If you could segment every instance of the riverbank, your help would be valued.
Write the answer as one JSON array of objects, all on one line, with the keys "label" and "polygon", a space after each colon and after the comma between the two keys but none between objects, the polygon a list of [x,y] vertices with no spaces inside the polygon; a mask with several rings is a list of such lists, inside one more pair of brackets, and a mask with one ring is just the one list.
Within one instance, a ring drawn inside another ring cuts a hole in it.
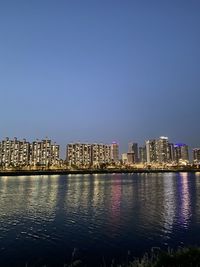
[{"label": "riverbank", "polygon": [[196,247],[187,247],[185,248],[179,248],[176,250],[168,249],[168,251],[162,251],[158,249],[152,250],[153,251],[149,254],[145,254],[142,258],[138,259],[136,259],[127,263],[118,265],[117,267],[190,267],[200,267],[200,248]]},{"label": "riverbank", "polygon": [[158,173],[177,172],[200,172],[200,169],[190,168],[179,168],[173,169],[175,168],[167,169],[137,169],[133,168],[125,169],[118,169],[120,168],[114,169],[115,168],[111,169],[78,169],[74,170],[64,169],[52,169],[26,170],[0,170],[0,176],[22,176],[43,175],[59,175],[80,174],[104,174],[125,173]]},{"label": "riverbank", "polygon": [[[168,251],[163,251],[158,248],[153,248],[151,252],[152,253],[147,253],[141,258],[134,258],[133,260],[129,260],[130,254],[128,257],[125,263],[116,263],[114,259],[113,259],[111,265],[110,263],[106,263],[104,259],[103,259],[101,264],[96,264],[97,267],[153,267],[200,267],[200,248],[196,247],[189,247],[187,248],[179,248],[176,250],[168,249]],[[64,264],[63,267],[83,267],[81,266],[87,267],[88,265],[84,263],[79,259],[75,259],[72,255],[72,259],[70,264]],[[42,265],[39,267],[45,266],[47,267],[52,265]],[[24,266],[29,267],[27,264]],[[29,266],[33,266],[35,265],[31,265]]]}]

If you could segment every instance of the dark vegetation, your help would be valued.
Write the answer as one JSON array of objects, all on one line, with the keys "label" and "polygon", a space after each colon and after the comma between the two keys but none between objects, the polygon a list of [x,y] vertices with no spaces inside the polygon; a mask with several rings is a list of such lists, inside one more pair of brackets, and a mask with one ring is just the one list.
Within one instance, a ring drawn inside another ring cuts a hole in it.
[{"label": "dark vegetation", "polygon": [[[176,250],[168,249],[168,251],[163,251],[158,248],[152,248],[151,252],[150,253],[146,253],[142,258],[136,258],[132,259],[120,264],[115,262],[114,258],[111,263],[107,263],[103,259],[101,264],[95,264],[94,267],[200,267],[200,248],[198,247],[189,247],[187,248],[180,248]],[[87,264],[84,264],[81,260],[77,259],[77,260],[74,259],[74,255],[72,255],[72,259],[70,263],[62,265],[64,266],[62,267],[87,267]],[[40,267],[48,267],[48,263],[47,265],[43,265]],[[29,267],[28,264],[24,266]],[[34,266],[32,265],[30,266],[32,267]]]}]

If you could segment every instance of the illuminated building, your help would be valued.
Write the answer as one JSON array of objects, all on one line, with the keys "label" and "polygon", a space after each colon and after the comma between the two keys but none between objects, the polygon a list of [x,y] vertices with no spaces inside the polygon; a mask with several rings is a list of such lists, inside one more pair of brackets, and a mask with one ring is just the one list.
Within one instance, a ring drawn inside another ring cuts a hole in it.
[{"label": "illuminated building", "polygon": [[168,137],[161,136],[156,142],[157,144],[156,148],[157,152],[157,162],[160,163],[165,163],[169,161],[169,146]]},{"label": "illuminated building", "polygon": [[127,164],[128,160],[127,155],[127,153],[123,153],[122,156],[122,162],[123,164]]},{"label": "illuminated building", "polygon": [[22,139],[24,140],[19,142],[18,159],[18,165],[23,166],[27,166],[29,165],[30,155],[30,143],[28,142],[24,139]]},{"label": "illuminated building", "polygon": [[89,166],[91,163],[91,144],[72,143],[71,143],[67,145],[67,161],[71,167],[72,166],[75,165],[75,166],[80,167]]},{"label": "illuminated building", "polygon": [[110,145],[102,144],[93,143],[95,144],[74,143],[72,143],[67,145],[67,162],[68,162],[70,166],[85,167],[94,166],[98,166],[102,164],[110,163],[111,161],[111,147]]},{"label": "illuminated building", "polygon": [[135,163],[135,156],[134,152],[128,152],[127,155],[127,162],[128,164],[132,164]]},{"label": "illuminated building", "polygon": [[200,148],[194,148],[193,151],[193,162],[196,163],[200,164]]},{"label": "illuminated building", "polygon": [[111,147],[110,145],[100,144],[92,144],[92,148],[91,159],[92,165],[94,166],[99,164],[110,163],[111,159]]},{"label": "illuminated building", "polygon": [[35,141],[31,144],[30,145],[30,165],[37,166],[35,165],[40,165],[41,163],[41,155],[42,147],[41,149],[42,145],[40,141],[39,143],[38,139],[37,141]]},{"label": "illuminated building", "polygon": [[45,139],[44,140],[38,141],[39,140],[32,142],[32,144],[30,146],[30,165],[37,166],[42,166],[49,167],[47,166],[57,165],[59,161],[59,145],[53,144],[52,145],[51,140]]},{"label": "illuminated building", "polygon": [[54,143],[52,144],[51,145],[51,165],[58,165],[60,161],[60,146],[58,144]]},{"label": "illuminated building", "polygon": [[[169,163],[173,161],[174,161],[175,156],[174,155],[174,145],[170,143],[169,142],[168,137],[161,136],[159,139],[150,140],[146,141],[146,148],[147,162],[150,163],[159,163],[157,164]],[[141,152],[142,154],[142,149]]]},{"label": "illuminated building", "polygon": [[[31,143],[25,140],[19,140],[15,137],[12,141],[8,137],[0,142],[0,165],[2,168],[30,166],[30,168],[36,166],[46,167],[57,166],[61,166],[61,160],[59,157],[60,146],[48,139],[41,140],[37,140]],[[185,165],[189,162],[189,157],[188,146],[181,143],[175,144],[169,143],[168,137],[161,136],[161,137],[157,139],[147,140],[144,147],[138,147],[138,143],[128,143],[128,153],[122,154],[122,161],[124,164],[147,163],[151,165],[155,164],[156,167],[162,164],[162,167],[165,167],[167,163],[177,163]],[[119,144],[115,142],[111,144],[93,143],[89,144],[85,143],[72,143],[67,145],[67,149],[66,158],[69,166],[73,166],[85,168],[92,167],[98,167],[105,168],[107,164],[120,163],[119,158]],[[200,148],[195,148],[193,151],[193,162],[200,164]]]},{"label": "illuminated building", "polygon": [[173,143],[169,143],[168,148],[169,146],[169,162],[174,162],[175,160],[174,143],[173,145]]},{"label": "illuminated building", "polygon": [[146,151],[147,159],[147,163],[154,163],[158,161],[157,152],[157,143],[155,139],[154,140],[150,140],[146,141]]},{"label": "illuminated building", "polygon": [[147,162],[146,147],[146,146],[142,147],[139,147],[139,162],[142,163],[143,163]]},{"label": "illuminated building", "polygon": [[1,165],[6,167],[11,166],[17,166],[18,160],[18,153],[19,147],[18,140],[15,138],[14,140],[10,140],[8,137],[4,140],[2,140],[1,145]]},{"label": "illuminated building", "polygon": [[12,140],[11,141],[8,137],[0,143],[0,165],[3,166],[8,167],[27,166],[29,163],[30,146],[29,142],[26,142],[26,140],[20,141],[15,138]]},{"label": "illuminated building", "polygon": [[189,161],[189,156],[188,147],[187,145],[182,143],[179,143],[174,145],[174,150],[175,160],[178,164],[179,163],[186,161]]},{"label": "illuminated building", "polygon": [[138,162],[138,144],[136,143],[129,143],[128,146],[128,153],[133,153],[134,155],[134,157],[133,162],[136,163]]},{"label": "illuminated building", "polygon": [[116,163],[119,162],[119,144],[116,142],[112,142],[111,147],[111,160]]}]

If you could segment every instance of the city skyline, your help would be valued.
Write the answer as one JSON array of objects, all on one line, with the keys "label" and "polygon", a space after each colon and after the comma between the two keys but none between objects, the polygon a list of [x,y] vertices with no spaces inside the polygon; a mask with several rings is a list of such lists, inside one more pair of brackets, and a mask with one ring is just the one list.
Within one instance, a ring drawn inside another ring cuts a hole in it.
[{"label": "city skyline", "polygon": [[180,1],[176,0],[164,2],[156,1],[106,1],[76,1],[78,2],[62,1],[57,2],[50,0],[29,2],[12,0],[0,3],[0,26],[1,34],[0,55],[1,59],[0,64],[1,75],[0,84],[2,98],[0,109],[2,125],[0,137],[15,136],[33,139],[48,136],[63,146],[73,140],[84,140],[90,142],[94,141],[107,143],[115,140],[121,144],[122,152],[126,150],[127,144],[126,140],[141,143],[144,139],[165,135],[174,137],[173,141],[186,142],[190,147],[194,147],[199,141],[200,126],[198,122],[200,87],[199,67],[200,57],[199,13],[200,5],[199,1]]},{"label": "city skyline", "polygon": [[61,152],[61,147],[58,143],[47,138],[32,140],[32,142],[25,139],[20,140],[15,136],[12,140],[8,137],[0,141],[0,165],[16,165],[26,166],[30,165],[35,166],[39,165],[56,166],[62,165],[65,161],[70,164],[75,165],[76,160],[78,162],[78,166],[83,164],[88,166],[92,165],[94,166],[100,163],[115,163],[119,162],[133,164],[156,163],[160,164],[176,162],[182,164],[193,162],[199,163],[200,157],[200,144],[192,148],[184,143],[172,143],[168,137],[164,136],[160,136],[159,138],[144,140],[142,145],[135,142],[127,143],[127,150],[121,152],[119,143],[115,142],[105,144],[102,142],[80,142],[82,141],[67,143],[65,145],[65,153],[64,158]]}]

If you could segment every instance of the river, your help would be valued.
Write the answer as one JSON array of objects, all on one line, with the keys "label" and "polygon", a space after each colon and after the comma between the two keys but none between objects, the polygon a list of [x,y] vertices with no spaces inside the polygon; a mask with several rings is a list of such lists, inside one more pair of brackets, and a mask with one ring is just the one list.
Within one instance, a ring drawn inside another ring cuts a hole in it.
[{"label": "river", "polygon": [[109,264],[113,258],[118,262],[127,261],[133,257],[142,255],[153,247],[158,247],[162,249],[175,248],[179,246],[200,245],[200,173],[188,173],[181,173],[114,174],[74,175],[65,175],[0,177],[0,266],[41,266],[45,264],[49,266],[64,266],[64,263],[69,263],[78,259],[89,266],[98,266],[105,262]]}]

